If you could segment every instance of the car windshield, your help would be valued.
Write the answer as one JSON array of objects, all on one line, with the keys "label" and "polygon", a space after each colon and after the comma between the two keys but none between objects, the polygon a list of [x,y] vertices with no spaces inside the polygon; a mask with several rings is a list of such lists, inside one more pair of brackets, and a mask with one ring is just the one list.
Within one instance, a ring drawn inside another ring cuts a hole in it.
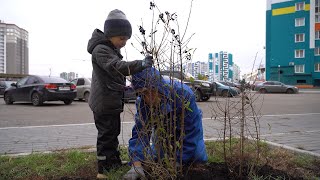
[{"label": "car windshield", "polygon": [[221,86],[225,86],[225,85],[219,82],[216,82],[217,85]]},{"label": "car windshield", "polygon": [[230,86],[233,87],[234,86],[232,82],[227,82],[224,81],[220,82],[220,83],[226,86]]},{"label": "car windshield", "polygon": [[56,77],[41,77],[42,80],[46,83],[68,83],[68,81],[64,79]]}]

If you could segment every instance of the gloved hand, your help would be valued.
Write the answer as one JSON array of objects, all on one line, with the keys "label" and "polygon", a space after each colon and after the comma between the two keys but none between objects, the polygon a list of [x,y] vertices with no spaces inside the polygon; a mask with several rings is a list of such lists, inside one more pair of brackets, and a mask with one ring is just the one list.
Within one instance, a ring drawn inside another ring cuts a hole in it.
[{"label": "gloved hand", "polygon": [[132,168],[124,175],[123,180],[136,180],[142,177],[145,177],[144,171],[142,166],[134,167],[133,165]]},{"label": "gloved hand", "polygon": [[147,68],[152,66],[153,64],[153,57],[149,55],[147,55],[142,61],[142,67]]}]

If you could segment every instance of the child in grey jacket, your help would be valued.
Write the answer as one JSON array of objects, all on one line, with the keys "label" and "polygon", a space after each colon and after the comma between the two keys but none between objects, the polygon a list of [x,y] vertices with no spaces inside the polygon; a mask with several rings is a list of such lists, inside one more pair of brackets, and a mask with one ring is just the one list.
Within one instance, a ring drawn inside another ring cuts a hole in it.
[{"label": "child in grey jacket", "polygon": [[95,124],[98,131],[97,140],[97,152],[98,172],[97,179],[104,179],[107,177],[102,173],[105,171],[109,171],[111,168],[120,166],[121,164],[120,154],[118,150],[118,136],[120,133],[120,114],[123,110],[123,99],[126,81],[125,77],[143,70],[148,67],[152,67],[153,61],[152,56],[147,56],[142,60],[128,61],[122,61],[123,57],[120,52],[120,49],[126,45],[127,40],[131,38],[132,32],[131,25],[122,11],[115,9],[110,12],[104,24],[104,33],[98,29],[95,29],[88,43],[88,51],[92,56],[92,65],[93,69],[92,76],[91,91],[89,99],[89,106],[93,112]]}]

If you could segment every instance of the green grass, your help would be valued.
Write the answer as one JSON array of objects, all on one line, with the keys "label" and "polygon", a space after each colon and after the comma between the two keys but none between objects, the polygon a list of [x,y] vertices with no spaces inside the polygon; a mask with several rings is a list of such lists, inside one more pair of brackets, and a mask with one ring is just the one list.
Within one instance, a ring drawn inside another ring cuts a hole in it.
[{"label": "green grass", "polygon": [[315,159],[310,156],[301,154],[296,156],[295,156],[292,161],[295,164],[300,167],[305,168],[309,168],[307,167],[311,164],[313,164],[314,160]]},{"label": "green grass", "polygon": [[[47,154],[35,153],[30,155],[18,157],[0,156],[0,180],[23,179],[61,179],[61,177],[84,177],[88,179],[95,179],[96,173],[96,156],[95,152],[85,152],[81,150],[66,150]],[[316,172],[310,172],[312,168],[314,168],[319,164],[319,160],[315,161],[313,157],[306,155],[295,155],[285,150],[277,149],[279,150],[270,149],[266,143],[259,143],[261,149],[261,153],[268,162],[275,167],[285,168],[282,170],[298,168],[307,170],[306,177],[314,177]],[[212,141],[210,142],[206,142],[206,145],[209,162],[214,163],[224,163],[223,148],[223,141]],[[130,168],[129,166],[125,166],[111,171],[112,172],[107,173],[108,179],[115,180],[121,179],[121,178]],[[239,141],[236,139],[231,139],[231,148],[233,153],[230,153],[230,157],[238,160],[239,156]],[[246,158],[250,157],[249,154],[254,154],[255,150],[256,144],[252,143],[247,143],[245,150]],[[129,160],[128,154],[126,148],[121,148],[121,158],[124,160]],[[252,179],[270,179],[270,177],[265,177],[253,176]],[[229,142],[226,146],[227,152],[231,152]]]},{"label": "green grass", "polygon": [[95,153],[84,153],[77,150],[72,150],[70,151],[47,154],[33,154],[21,157],[12,157],[4,156],[0,157],[0,177],[3,179],[22,179],[30,177],[48,177],[55,178],[61,175],[74,175],[75,172],[80,169],[88,166],[92,169],[92,162],[95,161],[96,156]]}]

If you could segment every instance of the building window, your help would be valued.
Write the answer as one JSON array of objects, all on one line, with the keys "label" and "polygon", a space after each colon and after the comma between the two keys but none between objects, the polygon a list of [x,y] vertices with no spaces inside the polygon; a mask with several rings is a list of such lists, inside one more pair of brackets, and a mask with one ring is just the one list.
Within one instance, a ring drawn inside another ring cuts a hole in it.
[{"label": "building window", "polygon": [[304,26],[305,26],[305,18],[296,18],[295,21],[295,27]]},{"label": "building window", "polygon": [[306,80],[297,80],[297,84],[305,84],[306,82]]},{"label": "building window", "polygon": [[319,13],[320,11],[320,1],[319,0],[315,0],[315,13]]},{"label": "building window", "polygon": [[305,6],[305,3],[303,2],[299,2],[295,4],[296,11],[300,11],[304,10]]},{"label": "building window", "polygon": [[320,63],[315,63],[315,67],[314,71],[316,72],[320,72]]},{"label": "building window", "polygon": [[320,22],[320,15],[316,15],[315,18],[315,22],[318,23]]},{"label": "building window", "polygon": [[314,48],[315,52],[314,50],[315,56],[319,56],[320,54],[320,47],[315,47],[315,50]]},{"label": "building window", "polygon": [[295,73],[304,73],[304,65],[295,65]]},{"label": "building window", "polygon": [[304,34],[295,34],[295,42],[304,42],[305,41],[304,38]]},{"label": "building window", "polygon": [[295,58],[304,58],[304,50],[300,50],[302,49],[299,50],[295,50]]},{"label": "building window", "polygon": [[315,39],[318,40],[320,39],[320,31],[316,31],[315,34]]}]

